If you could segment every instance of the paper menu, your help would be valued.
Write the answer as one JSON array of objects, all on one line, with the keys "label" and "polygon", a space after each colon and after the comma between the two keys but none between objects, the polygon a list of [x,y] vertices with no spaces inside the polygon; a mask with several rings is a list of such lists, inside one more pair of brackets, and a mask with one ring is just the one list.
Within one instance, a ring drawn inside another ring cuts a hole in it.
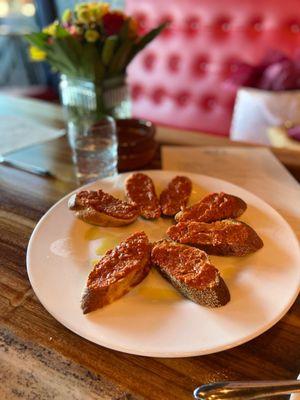
[{"label": "paper menu", "polygon": [[290,224],[300,240],[300,186],[296,181],[270,151],[264,148],[246,147],[190,147],[162,146],[162,163],[163,169],[184,172],[184,171],[207,175],[226,180],[242,187],[252,192],[267,202],[280,213]]},{"label": "paper menu", "polygon": [[0,119],[0,155],[4,155],[21,149],[27,147],[53,139],[57,138],[65,134],[64,130],[57,129],[38,123],[26,118],[9,115],[3,115]]}]

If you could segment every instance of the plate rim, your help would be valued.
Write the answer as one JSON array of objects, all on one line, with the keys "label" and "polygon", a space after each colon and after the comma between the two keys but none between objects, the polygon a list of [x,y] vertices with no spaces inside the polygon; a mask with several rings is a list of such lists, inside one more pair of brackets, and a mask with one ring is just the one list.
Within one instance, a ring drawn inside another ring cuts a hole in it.
[{"label": "plate rim", "polygon": [[48,209],[39,220],[31,234],[27,247],[26,260],[26,269],[31,286],[38,300],[51,316],[52,316],[62,325],[70,331],[87,340],[100,346],[127,354],[149,357],[168,358],[178,358],[189,357],[213,354],[234,348],[246,343],[256,338],[267,331],[279,322],[288,311],[292,307],[298,296],[300,291],[300,269],[299,267],[298,285],[293,295],[280,314],[264,325],[253,333],[226,345],[219,345],[212,349],[208,349],[203,351],[195,350],[180,352],[182,351],[152,351],[131,349],[121,345],[114,345],[103,340],[97,341],[93,340],[92,335],[85,335],[78,329],[74,329],[67,321],[62,321],[61,317],[56,315],[56,312],[50,311],[46,304],[39,297],[36,289],[33,284],[34,279],[31,273],[30,264],[30,255],[32,250],[34,239],[38,232],[44,221],[52,211],[56,207],[73,194],[81,190],[85,190],[91,186],[106,181],[106,182],[113,181],[116,177],[129,175],[136,172],[141,172],[146,174],[159,173],[163,173],[179,175],[190,175],[199,178],[207,178],[227,184],[231,185],[239,190],[246,192],[269,207],[289,230],[298,245],[298,256],[300,261],[300,243],[292,227],[280,213],[266,201],[251,191],[229,181],[212,176],[203,174],[194,173],[186,171],[166,170],[153,169],[151,170],[141,170],[125,172],[114,176],[101,179],[89,183],[79,187],[68,193],[61,198]]}]

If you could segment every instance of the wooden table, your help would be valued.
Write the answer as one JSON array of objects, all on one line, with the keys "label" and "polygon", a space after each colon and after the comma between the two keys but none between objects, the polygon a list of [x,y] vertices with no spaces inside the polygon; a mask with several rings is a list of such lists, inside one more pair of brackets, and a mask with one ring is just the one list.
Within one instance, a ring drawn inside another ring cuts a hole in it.
[{"label": "wooden table", "polygon": [[[284,318],[267,332],[255,339],[234,349],[206,356],[177,359],[150,358],[119,353],[91,343],[71,332],[55,320],[43,307],[33,293],[26,272],[26,247],[35,224],[52,205],[65,194],[74,188],[75,184],[67,175],[65,180],[43,178],[0,165],[0,316],[1,320],[0,375],[0,398],[9,400],[17,398],[28,399],[170,399],[191,399],[194,387],[204,383],[225,380],[266,379],[295,379],[300,371],[300,303],[299,298]],[[21,99],[0,98],[1,113],[8,111],[29,117],[54,126],[61,126],[61,111],[59,107],[44,103]],[[70,170],[64,139],[60,139],[49,145],[41,145],[24,151],[23,157],[39,157],[42,161],[46,158],[56,172],[63,173],[64,166]],[[192,134],[187,136],[185,142],[207,145],[227,145],[232,143],[227,139],[221,139],[204,135],[196,136]],[[275,151],[276,155],[299,177],[300,168],[299,159],[293,152]],[[165,129],[159,129],[158,138],[165,142],[182,141],[175,132],[167,135]]]}]

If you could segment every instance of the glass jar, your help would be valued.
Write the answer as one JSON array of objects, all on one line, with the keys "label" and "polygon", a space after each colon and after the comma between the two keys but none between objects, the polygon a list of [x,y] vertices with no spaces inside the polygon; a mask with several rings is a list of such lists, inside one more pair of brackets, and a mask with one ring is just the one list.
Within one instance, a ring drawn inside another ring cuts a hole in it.
[{"label": "glass jar", "polygon": [[69,77],[62,74],[60,84],[60,91],[61,101],[64,108],[65,117],[67,122],[69,142],[72,148],[78,136],[85,135],[91,126],[106,115],[109,115],[117,119],[122,118],[131,118],[131,102],[128,87],[125,81],[125,76],[117,77],[97,83],[84,79]]}]

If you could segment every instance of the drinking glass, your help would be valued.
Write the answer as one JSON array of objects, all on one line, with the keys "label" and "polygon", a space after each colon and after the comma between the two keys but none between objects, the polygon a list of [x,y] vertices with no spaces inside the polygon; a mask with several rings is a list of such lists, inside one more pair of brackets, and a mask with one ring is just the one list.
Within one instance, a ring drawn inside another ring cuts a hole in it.
[{"label": "drinking glass", "polygon": [[118,146],[116,128],[116,124],[113,118],[109,116],[106,116],[92,125],[86,127],[83,132],[72,132],[72,128],[68,133],[69,140],[72,151],[73,161],[75,168],[77,180],[79,184],[83,184],[107,177],[117,174],[118,152]]}]

